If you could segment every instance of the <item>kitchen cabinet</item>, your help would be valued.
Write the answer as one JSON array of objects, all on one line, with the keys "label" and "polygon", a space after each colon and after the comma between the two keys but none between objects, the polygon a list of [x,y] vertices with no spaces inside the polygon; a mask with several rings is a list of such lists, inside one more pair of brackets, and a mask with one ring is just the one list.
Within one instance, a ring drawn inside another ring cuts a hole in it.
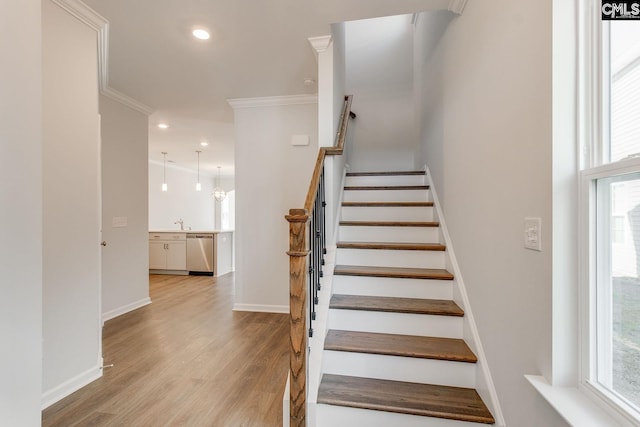
[{"label": "kitchen cabinet", "polygon": [[186,271],[186,233],[150,233],[149,238],[149,270],[165,270]]}]

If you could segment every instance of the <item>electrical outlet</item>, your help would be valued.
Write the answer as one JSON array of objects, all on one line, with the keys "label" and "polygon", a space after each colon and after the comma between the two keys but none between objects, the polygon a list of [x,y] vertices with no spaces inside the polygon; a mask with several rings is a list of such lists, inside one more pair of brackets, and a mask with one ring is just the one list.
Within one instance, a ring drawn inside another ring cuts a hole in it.
[{"label": "electrical outlet", "polygon": [[541,218],[535,218],[529,217],[524,219],[524,248],[533,250],[541,251]]},{"label": "electrical outlet", "polygon": [[112,220],[112,227],[116,228],[121,227],[126,227],[127,225],[127,217],[113,217]]}]

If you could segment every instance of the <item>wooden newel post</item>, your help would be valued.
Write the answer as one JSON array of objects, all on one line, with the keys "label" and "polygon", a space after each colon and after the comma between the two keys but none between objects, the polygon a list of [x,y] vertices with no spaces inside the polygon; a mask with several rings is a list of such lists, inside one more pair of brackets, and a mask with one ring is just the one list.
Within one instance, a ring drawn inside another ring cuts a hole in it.
[{"label": "wooden newel post", "polygon": [[290,427],[306,427],[306,371],[307,343],[306,306],[307,294],[306,290],[307,276],[307,256],[309,252],[307,248],[307,223],[309,219],[309,212],[304,209],[291,209],[286,217],[289,224],[289,249],[287,253],[290,258],[290,400]]}]

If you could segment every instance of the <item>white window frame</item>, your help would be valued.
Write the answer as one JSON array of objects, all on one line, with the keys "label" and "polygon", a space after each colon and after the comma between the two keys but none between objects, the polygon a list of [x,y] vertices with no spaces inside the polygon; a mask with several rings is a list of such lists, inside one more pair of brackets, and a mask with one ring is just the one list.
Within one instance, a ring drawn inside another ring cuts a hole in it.
[{"label": "white window frame", "polygon": [[605,328],[599,332],[596,314],[600,309],[600,316],[611,315],[597,303],[597,274],[606,275],[610,265],[601,265],[600,270],[596,268],[596,256],[599,249],[596,244],[597,234],[606,238],[610,233],[609,223],[596,222],[596,179],[640,172],[640,159],[634,158],[608,163],[608,152],[604,151],[608,147],[609,123],[603,119],[609,106],[604,100],[608,98],[608,85],[603,84],[605,80],[603,59],[608,53],[603,51],[602,38],[609,33],[602,31],[603,25],[600,15],[600,0],[579,0],[579,70],[578,113],[579,117],[578,132],[580,148],[579,171],[580,188],[578,200],[579,206],[579,231],[578,235],[579,259],[579,362],[580,388],[623,424],[640,427],[640,411],[598,383],[597,378],[597,363],[602,367],[610,363],[611,348],[597,345],[597,335],[605,336],[611,332]]}]

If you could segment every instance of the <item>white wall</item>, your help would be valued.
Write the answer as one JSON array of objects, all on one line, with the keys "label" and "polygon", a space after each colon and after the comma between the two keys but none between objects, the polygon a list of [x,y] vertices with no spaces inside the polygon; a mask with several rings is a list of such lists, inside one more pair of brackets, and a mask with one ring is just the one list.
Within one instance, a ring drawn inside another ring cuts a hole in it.
[{"label": "white wall", "polygon": [[[327,207],[326,214],[328,233],[326,242],[328,247],[334,247],[336,243],[337,227],[345,169],[351,149],[350,141],[346,141],[343,155],[329,156],[325,160],[326,194]],[[333,116],[332,120],[334,141],[331,145],[335,145],[335,136],[341,123],[340,119],[344,104],[344,98],[346,94],[346,66],[345,23],[332,24],[332,77],[332,88]],[[352,127],[347,134],[351,135]]]},{"label": "white wall", "polygon": [[[423,44],[416,51],[417,68],[422,78],[422,96],[424,100],[420,137],[423,153],[416,166],[427,163],[432,172],[467,289],[474,314],[507,424],[511,426],[563,426],[567,425],[522,377],[526,373],[541,374],[551,378],[551,302],[551,168],[552,162],[551,139],[551,53],[552,19],[551,2],[500,0],[488,0],[483,2],[469,2],[462,16],[455,18],[449,25],[431,57],[421,55],[427,43],[425,29],[415,43]],[[523,249],[523,221],[526,216],[542,217],[542,253]],[[419,25],[427,25],[429,20],[418,20]]]},{"label": "white wall", "polygon": [[[102,315],[105,320],[124,313],[149,302],[148,275],[148,122],[147,116],[105,96],[100,96],[102,181],[102,236],[108,245],[102,249]],[[113,217],[127,217],[127,227],[113,227]]]},{"label": "white wall", "polygon": [[43,173],[43,377],[44,404],[50,403],[101,375],[100,274],[100,231],[98,87],[97,82],[97,35],[95,31],[48,0],[43,2]]},{"label": "white wall", "polygon": [[412,168],[414,164],[415,141],[413,97],[413,29],[410,15],[389,17],[349,22],[345,24],[346,50],[346,91],[354,95],[353,108],[358,117],[349,127],[352,134],[353,150],[350,154],[349,163],[352,171],[399,170],[407,170]]},{"label": "white wall", "polygon": [[[317,103],[296,105],[279,105],[255,107],[234,107],[235,129],[236,215],[236,286],[235,309],[277,311],[288,312],[289,294],[289,260],[286,254],[288,247],[288,224],[284,217],[291,208],[302,208],[318,150]],[[291,136],[299,134],[310,135],[310,146],[290,146]]]},{"label": "white wall", "polygon": [[[0,69],[0,206],[0,223],[4,224],[3,231],[3,242],[0,246],[0,318],[0,359],[0,425],[15,426],[40,426],[42,355],[42,140],[41,0],[24,0],[19,2],[0,2],[0,47],[4,64]],[[20,34],[20,41],[16,43],[16,34]]]},{"label": "white wall", "polygon": [[197,172],[168,166],[166,170],[166,177],[168,188],[168,192],[162,192],[161,187],[163,180],[163,165],[149,162],[149,185],[148,189],[149,207],[149,230],[180,230],[180,224],[174,224],[180,217],[184,222],[185,229],[190,226],[193,230],[213,230],[215,226],[215,212],[214,199],[211,195],[214,187],[214,178],[201,172],[200,179],[202,189],[199,193],[194,189],[197,181]]}]

